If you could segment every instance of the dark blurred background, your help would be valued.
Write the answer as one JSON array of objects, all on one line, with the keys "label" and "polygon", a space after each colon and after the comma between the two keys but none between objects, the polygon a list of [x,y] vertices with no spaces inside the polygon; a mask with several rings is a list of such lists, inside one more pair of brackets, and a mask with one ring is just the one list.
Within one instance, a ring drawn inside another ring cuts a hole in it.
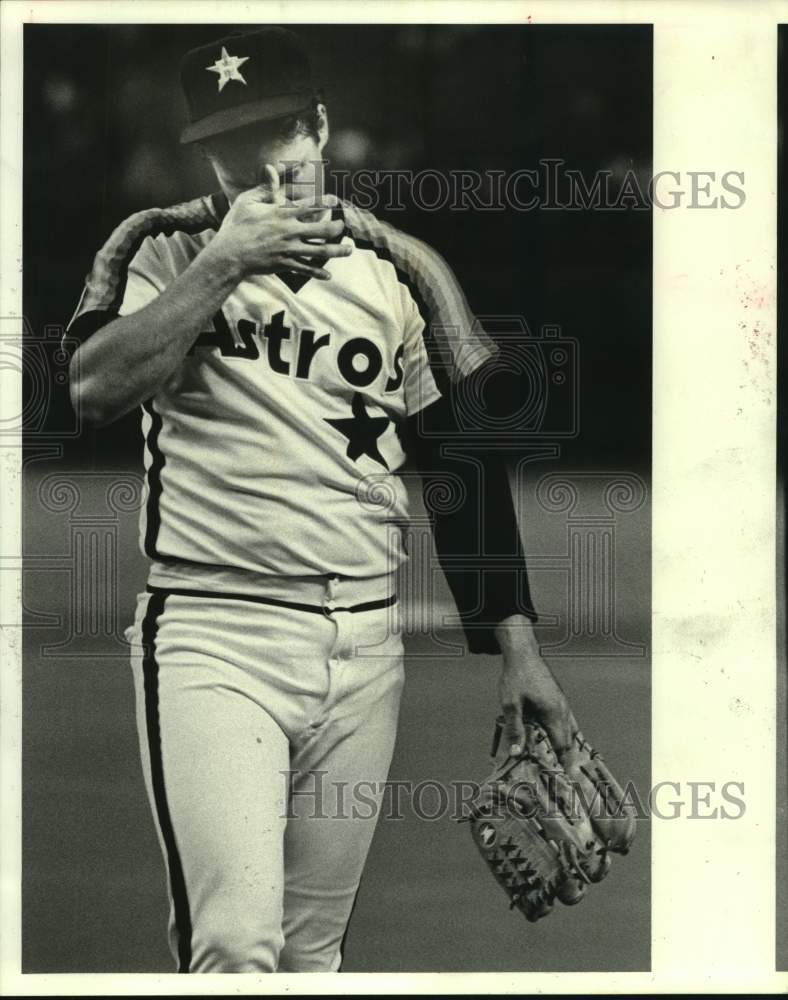
[{"label": "dark blurred background", "polygon": [[[651,26],[403,25],[305,25],[298,28],[310,47],[317,81],[323,84],[333,136],[327,151],[331,171],[368,169],[512,171],[537,168],[539,159],[556,158],[582,173],[589,187],[597,171],[609,170],[614,193],[631,170],[646,192],[651,168],[652,114]],[[182,52],[233,30],[233,26],[25,25],[24,311],[36,336],[47,325],[69,321],[94,254],[119,222],[136,210],[175,203],[218,188],[210,170],[196,152],[177,143],[185,112],[177,76]],[[448,257],[476,314],[523,315],[535,334],[543,323],[556,325],[579,342],[580,436],[562,447],[568,465],[600,464],[647,470],[650,464],[651,369],[651,214],[650,210],[426,211],[410,203],[401,211],[378,210],[381,217],[428,241]],[[139,456],[138,417],[135,413],[106,431],[85,433],[67,445],[67,454],[101,467],[107,460]],[[68,425],[64,393],[49,408],[50,426]]]}]

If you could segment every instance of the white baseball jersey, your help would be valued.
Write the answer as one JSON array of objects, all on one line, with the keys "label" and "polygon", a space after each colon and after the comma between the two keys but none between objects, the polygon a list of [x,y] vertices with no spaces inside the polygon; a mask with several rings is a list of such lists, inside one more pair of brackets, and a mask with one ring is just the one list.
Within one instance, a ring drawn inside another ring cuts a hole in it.
[{"label": "white baseball jersey", "polygon": [[[327,261],[330,282],[294,275],[251,275],[239,284],[162,389],[142,407],[147,494],[141,517],[140,543],[163,581],[170,582],[204,566],[249,574],[373,576],[394,570],[403,557],[397,527],[407,518],[407,496],[398,472],[406,460],[396,428],[402,421],[439,398],[447,382],[466,375],[495,354],[495,345],[476,324],[451,269],[434,249],[347,203],[334,212],[346,222],[341,241],[355,246],[351,256]],[[214,236],[228,207],[225,197],[216,194],[165,210],[154,209],[133,215],[116,229],[95,260],[70,330],[73,334],[143,308],[168,287]]]}]

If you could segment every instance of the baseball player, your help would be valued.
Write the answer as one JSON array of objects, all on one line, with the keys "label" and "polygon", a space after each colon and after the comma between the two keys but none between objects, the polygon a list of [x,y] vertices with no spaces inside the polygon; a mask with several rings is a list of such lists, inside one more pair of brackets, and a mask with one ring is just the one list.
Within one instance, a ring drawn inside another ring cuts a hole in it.
[{"label": "baseball player", "polygon": [[542,722],[556,746],[568,745],[577,726],[564,696],[538,652],[527,576],[506,473],[493,454],[469,459],[446,451],[440,442],[456,432],[451,389],[496,359],[496,346],[477,326],[448,264],[430,246],[323,192],[322,156],[329,134],[327,110],[316,94],[304,45],[289,29],[267,28],[233,35],[187,53],[181,68],[190,119],[180,141],[199,145],[215,171],[220,191],[171,208],[140,211],[120,224],[97,255],[68,333],[82,341],[72,366],[71,395],[86,421],[102,426],[141,406],[146,492],[139,538],[151,571],[129,631],[143,770],[168,874],[171,949],[182,972],[337,971],[347,924],[373,833],[377,808],[361,809],[353,797],[314,808],[321,788],[365,789],[365,802],[379,806],[394,744],[404,666],[394,576],[405,555],[400,538],[408,500],[399,472],[408,457],[422,471],[427,499],[435,484],[449,484],[459,501],[432,510],[434,536],[472,651],[502,654],[499,690],[510,745],[522,740],[524,711]]}]

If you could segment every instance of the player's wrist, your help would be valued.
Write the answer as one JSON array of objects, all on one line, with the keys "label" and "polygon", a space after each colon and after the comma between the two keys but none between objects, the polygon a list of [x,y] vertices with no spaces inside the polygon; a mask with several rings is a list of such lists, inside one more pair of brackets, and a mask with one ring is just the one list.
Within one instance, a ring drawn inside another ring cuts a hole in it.
[{"label": "player's wrist", "polygon": [[214,274],[224,278],[234,288],[245,276],[247,271],[240,256],[225,245],[223,241],[216,236],[204,249],[197,259]]},{"label": "player's wrist", "polygon": [[525,652],[537,655],[541,652],[534,628],[534,622],[523,614],[512,614],[501,620],[494,628],[494,635],[504,656],[507,652],[520,653]]}]

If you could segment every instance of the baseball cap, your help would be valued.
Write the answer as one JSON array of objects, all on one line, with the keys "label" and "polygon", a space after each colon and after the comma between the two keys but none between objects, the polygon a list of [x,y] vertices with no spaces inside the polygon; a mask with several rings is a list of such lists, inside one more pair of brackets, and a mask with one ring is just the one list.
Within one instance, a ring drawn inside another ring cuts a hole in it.
[{"label": "baseball cap", "polygon": [[309,59],[302,42],[292,31],[278,27],[268,27],[250,32],[238,32],[187,52],[181,63],[181,81],[189,109],[189,123],[182,133],[180,140],[185,145],[256,122],[269,121],[302,111],[310,106],[314,96]]}]

